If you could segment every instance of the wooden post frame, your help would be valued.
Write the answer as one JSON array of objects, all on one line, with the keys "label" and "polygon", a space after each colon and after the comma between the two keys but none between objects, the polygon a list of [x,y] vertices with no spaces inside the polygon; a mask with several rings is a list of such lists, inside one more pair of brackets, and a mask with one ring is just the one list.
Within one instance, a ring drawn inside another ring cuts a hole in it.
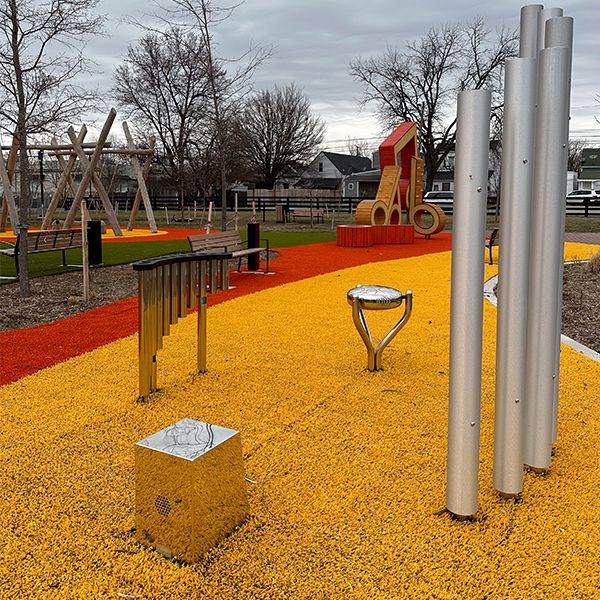
[{"label": "wooden post frame", "polygon": [[71,126],[67,132],[74,149],[78,157],[83,170],[83,176],[72,205],[64,224],[63,228],[67,229],[72,227],[77,212],[85,195],[89,183],[92,182],[100,197],[110,225],[116,236],[122,236],[122,232],[118,222],[109,198],[99,178],[95,172],[95,168],[102,153],[102,149],[110,130],[116,116],[116,111],[111,109],[99,136],[95,150],[89,160],[77,138],[74,130]]},{"label": "wooden post frame", "polygon": [[17,208],[13,194],[11,178],[8,173],[2,152],[0,150],[0,178],[4,191],[4,204],[7,208],[13,231],[16,236],[17,227],[19,220]]},{"label": "wooden post frame", "polygon": [[[19,142],[16,136],[14,136],[8,157],[7,165],[5,165],[9,184],[13,184],[12,183],[18,155]],[[3,196],[4,200],[0,211],[0,232],[6,231],[7,219],[11,211],[11,202],[5,192]],[[16,235],[16,227],[18,223],[18,216],[14,219],[12,213],[10,216],[12,228]],[[10,193],[12,197],[12,205],[14,205],[16,210],[16,206],[12,192],[11,185],[6,186],[3,182],[4,191],[10,189]]]},{"label": "wooden post frame", "polygon": [[[41,230],[46,230],[50,227],[59,202],[66,186],[68,185],[74,197],[76,196],[77,190],[76,186],[71,176],[71,173],[76,162],[77,155],[70,156],[67,162],[62,155],[56,154],[57,161],[62,171],[61,177],[58,182],[47,211],[41,226]],[[83,125],[78,135],[77,140],[82,144],[87,132],[87,127]],[[58,142],[54,136],[51,145],[55,148],[59,147]]]},{"label": "wooden post frame", "polygon": [[[140,203],[139,198],[143,199],[145,209],[148,222],[152,233],[157,233],[157,227],[146,185],[145,180],[149,172],[153,155],[148,155],[143,168],[140,166],[139,161],[135,154],[136,150],[133,139],[126,120],[122,124],[127,142],[128,148],[131,152],[131,163],[138,182],[138,187],[128,226],[128,230],[132,230]],[[153,137],[150,141],[153,150],[155,142]]]}]

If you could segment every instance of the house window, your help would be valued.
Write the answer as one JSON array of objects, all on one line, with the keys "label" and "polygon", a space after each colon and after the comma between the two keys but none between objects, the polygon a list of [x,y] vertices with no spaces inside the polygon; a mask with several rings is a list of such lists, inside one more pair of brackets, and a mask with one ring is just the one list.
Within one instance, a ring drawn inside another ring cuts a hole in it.
[{"label": "house window", "polygon": [[348,188],[349,190],[353,190],[354,188],[354,184],[352,183],[348,183]]},{"label": "house window", "polygon": [[437,184],[433,184],[432,189],[432,191],[438,191],[439,189],[439,185]]},{"label": "house window", "polygon": [[323,163],[321,162],[319,162],[319,164],[318,168],[319,172],[323,172]]},{"label": "house window", "polygon": [[445,182],[443,183],[442,184],[442,191],[450,191],[450,182]]}]

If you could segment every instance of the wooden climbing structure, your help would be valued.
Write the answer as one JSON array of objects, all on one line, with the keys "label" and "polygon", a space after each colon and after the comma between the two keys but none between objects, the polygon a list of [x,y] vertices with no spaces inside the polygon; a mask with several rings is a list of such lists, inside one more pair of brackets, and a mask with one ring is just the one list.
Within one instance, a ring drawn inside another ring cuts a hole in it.
[{"label": "wooden climbing structure", "polygon": [[[116,116],[116,111],[111,109],[96,142],[92,143],[83,143],[88,131],[84,124],[77,135],[72,126],[67,130],[70,144],[59,144],[55,137],[49,145],[28,145],[29,150],[44,150],[57,161],[61,174],[42,222],[41,229],[46,230],[50,228],[55,219],[57,209],[67,187],[73,196],[73,201],[62,224],[62,229],[69,229],[73,227],[76,217],[81,211],[82,201],[90,195],[92,186],[98,195],[109,225],[117,237],[123,234],[108,194],[97,172],[97,168],[102,154],[124,154],[129,158],[138,186],[136,195],[128,222],[128,231],[133,229],[140,206],[143,202],[146,216],[150,229],[154,234],[158,231],[146,184],[147,178],[155,151],[155,138],[150,138],[148,148],[136,148],[127,123],[123,121],[123,128],[127,145],[126,149],[113,149],[107,139]],[[0,181],[4,190],[2,206],[0,210],[0,231],[5,231],[8,218],[15,233],[18,222],[18,212],[12,187],[18,152],[18,143],[14,136],[7,161],[0,150]],[[81,175],[79,182],[75,181],[74,174],[78,164]],[[140,159],[144,160],[142,167]]]},{"label": "wooden climbing structure", "polygon": [[418,153],[416,124],[408,122],[400,125],[379,147],[381,178],[376,198],[360,202],[357,207],[355,221],[357,225],[398,225],[402,223],[402,214],[406,214],[406,221],[413,226],[416,232],[427,237],[443,230],[446,220],[444,211],[436,205],[422,202],[423,162]]}]

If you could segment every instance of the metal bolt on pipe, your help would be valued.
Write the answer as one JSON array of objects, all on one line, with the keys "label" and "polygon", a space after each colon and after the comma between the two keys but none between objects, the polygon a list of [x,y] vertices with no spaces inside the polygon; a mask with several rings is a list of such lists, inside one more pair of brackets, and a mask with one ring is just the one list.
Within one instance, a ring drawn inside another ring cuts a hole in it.
[{"label": "metal bolt on pipe", "polygon": [[491,95],[490,90],[472,90],[460,92],[458,99],[455,174],[455,192],[452,255],[450,345],[450,368],[446,507],[450,513],[460,517],[469,517],[477,512],[480,429],[484,267],[482,257],[485,238],[485,220],[486,216]]}]

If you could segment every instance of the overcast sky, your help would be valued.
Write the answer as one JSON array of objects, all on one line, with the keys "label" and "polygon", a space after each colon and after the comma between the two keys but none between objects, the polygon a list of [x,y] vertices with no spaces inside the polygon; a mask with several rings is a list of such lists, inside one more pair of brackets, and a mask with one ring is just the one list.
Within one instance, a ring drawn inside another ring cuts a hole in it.
[{"label": "overcast sky", "polygon": [[[219,56],[234,57],[247,49],[250,44],[274,46],[273,56],[255,75],[257,89],[296,82],[310,98],[313,108],[327,123],[326,146],[333,151],[346,151],[347,138],[364,138],[375,148],[385,136],[371,111],[358,108],[362,89],[348,75],[349,62],[356,57],[381,53],[387,45],[401,46],[422,36],[431,26],[472,20],[476,16],[481,16],[490,29],[503,26],[518,28],[520,7],[527,3],[511,0],[500,0],[494,3],[459,0],[303,0],[246,0],[228,21],[221,23],[215,31]],[[574,0],[561,4],[565,15],[575,18],[571,137],[596,142],[600,142],[600,127],[593,117],[600,114],[600,105],[594,99],[600,92],[598,53],[600,42],[600,0]],[[108,90],[115,66],[120,63],[127,47],[139,37],[140,33],[125,20],[128,15],[143,20],[143,11],[148,10],[149,0],[103,0],[99,9],[110,16],[106,29],[107,37],[94,39],[88,45],[89,56],[98,62],[103,73],[99,83]]]}]

